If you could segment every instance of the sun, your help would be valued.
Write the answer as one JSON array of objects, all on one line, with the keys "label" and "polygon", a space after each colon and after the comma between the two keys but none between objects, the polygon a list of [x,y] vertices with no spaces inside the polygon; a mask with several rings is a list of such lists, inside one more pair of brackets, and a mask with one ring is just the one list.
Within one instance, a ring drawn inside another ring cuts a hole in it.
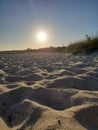
[{"label": "sun", "polygon": [[46,39],[46,33],[44,32],[39,32],[38,35],[38,39],[41,41],[45,41]]}]

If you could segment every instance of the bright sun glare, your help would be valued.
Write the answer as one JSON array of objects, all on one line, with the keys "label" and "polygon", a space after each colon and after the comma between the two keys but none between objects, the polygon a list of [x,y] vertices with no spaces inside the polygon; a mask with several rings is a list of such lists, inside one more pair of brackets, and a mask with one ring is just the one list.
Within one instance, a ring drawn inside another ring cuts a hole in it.
[{"label": "bright sun glare", "polygon": [[38,39],[41,41],[45,41],[46,39],[46,33],[44,32],[39,32],[38,35]]}]

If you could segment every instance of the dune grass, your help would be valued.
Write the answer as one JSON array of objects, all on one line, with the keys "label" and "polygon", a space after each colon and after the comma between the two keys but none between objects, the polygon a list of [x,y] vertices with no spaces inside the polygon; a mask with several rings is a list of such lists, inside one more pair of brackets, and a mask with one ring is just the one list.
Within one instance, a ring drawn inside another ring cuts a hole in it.
[{"label": "dune grass", "polygon": [[98,37],[93,37],[95,38],[88,39],[73,43],[74,44],[71,44],[67,47],[65,52],[75,54],[81,52],[81,53],[90,54],[93,52],[98,51]]}]

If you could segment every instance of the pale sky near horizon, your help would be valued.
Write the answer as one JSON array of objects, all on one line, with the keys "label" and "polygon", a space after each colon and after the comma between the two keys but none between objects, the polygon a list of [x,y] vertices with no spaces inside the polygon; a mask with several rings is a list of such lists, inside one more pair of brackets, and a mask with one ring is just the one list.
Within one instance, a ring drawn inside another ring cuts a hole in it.
[{"label": "pale sky near horizon", "polygon": [[[66,46],[71,43],[82,39],[85,37],[85,34],[96,35],[98,35],[98,0],[0,0],[0,50],[13,50],[31,48],[37,48],[51,46],[60,46],[64,45]],[[47,36],[46,41],[39,41],[37,37],[37,33],[41,31],[45,32]]]}]

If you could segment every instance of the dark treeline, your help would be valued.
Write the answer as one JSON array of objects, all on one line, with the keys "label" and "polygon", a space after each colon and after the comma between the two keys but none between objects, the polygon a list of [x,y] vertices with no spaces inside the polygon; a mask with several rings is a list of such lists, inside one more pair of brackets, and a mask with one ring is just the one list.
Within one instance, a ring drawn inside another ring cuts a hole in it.
[{"label": "dark treeline", "polygon": [[27,48],[26,50],[18,50],[4,51],[0,51],[0,53],[1,53],[5,54],[4,53],[8,54],[12,53],[10,54],[23,53],[29,53],[33,52],[31,53],[36,52],[41,52],[39,53],[43,52],[41,53],[53,52],[57,52],[64,53],[66,49],[66,47],[65,46],[61,47],[54,47],[50,46],[52,47],[47,47],[36,49]]}]

